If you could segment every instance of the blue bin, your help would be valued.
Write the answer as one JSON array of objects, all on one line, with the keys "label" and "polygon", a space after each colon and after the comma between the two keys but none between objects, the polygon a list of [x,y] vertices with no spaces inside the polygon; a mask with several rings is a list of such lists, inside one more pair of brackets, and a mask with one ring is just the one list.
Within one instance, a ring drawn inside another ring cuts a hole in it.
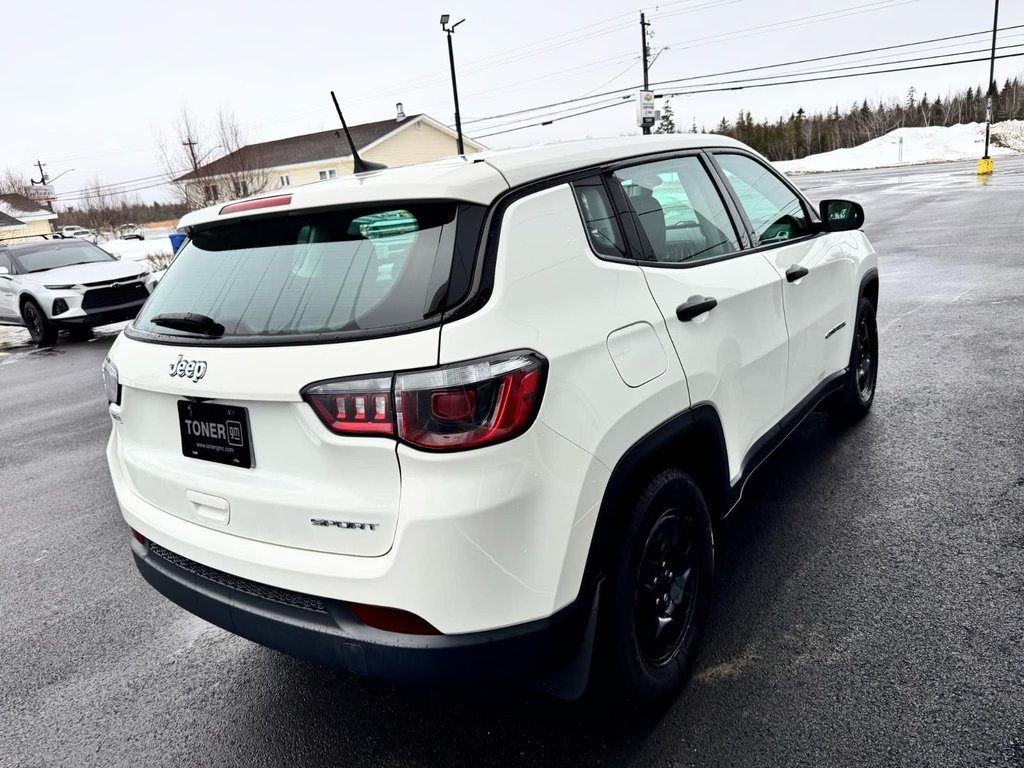
[{"label": "blue bin", "polygon": [[182,245],[187,238],[187,235],[182,233],[172,233],[168,236],[172,244],[172,252],[176,255]]}]

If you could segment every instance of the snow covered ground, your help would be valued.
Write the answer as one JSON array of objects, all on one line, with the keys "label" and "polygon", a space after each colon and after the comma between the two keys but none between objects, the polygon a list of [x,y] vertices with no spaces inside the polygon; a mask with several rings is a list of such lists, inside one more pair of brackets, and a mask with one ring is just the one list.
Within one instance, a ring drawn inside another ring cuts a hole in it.
[{"label": "snow covered ground", "polygon": [[[976,159],[983,156],[985,127],[983,123],[970,123],[946,127],[901,128],[858,146],[809,156],[801,159],[773,163],[777,168],[788,174],[851,170]],[[1006,121],[992,125],[990,156],[994,158],[1024,152],[1024,121]]]},{"label": "snow covered ground", "polygon": [[168,235],[174,230],[166,229],[146,229],[146,240],[115,240],[99,243],[100,247],[121,259],[125,259],[143,261],[150,254],[168,256],[172,254],[172,246]]}]

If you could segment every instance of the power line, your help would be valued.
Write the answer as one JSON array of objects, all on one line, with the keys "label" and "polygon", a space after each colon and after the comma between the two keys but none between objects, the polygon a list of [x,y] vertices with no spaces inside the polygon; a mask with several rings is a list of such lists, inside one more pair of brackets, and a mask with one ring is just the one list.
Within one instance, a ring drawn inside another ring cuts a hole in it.
[{"label": "power line", "polygon": [[[845,66],[822,69],[745,78],[708,83],[697,83],[694,87],[729,85],[737,83],[753,83],[796,75],[804,75],[827,74],[885,66],[891,64],[904,64],[958,56],[986,53],[988,49],[974,50],[943,54],[936,54],[893,61],[873,63],[856,63]],[[1024,47],[1024,43],[1015,45],[1000,46],[999,50],[1007,50]],[[873,74],[869,71],[862,74]]]},{"label": "power line", "polygon": [[[987,56],[983,58],[969,59],[951,62],[942,62],[892,68],[885,70],[836,74],[821,77],[790,80],[768,83],[754,83],[750,85],[736,85],[706,88],[702,86],[695,86],[701,90],[680,91],[673,93],[660,94],[659,97],[685,96],[733,90],[740,90],[843,79],[890,73],[955,66],[990,60]],[[630,103],[627,99],[597,107],[584,109],[543,121],[520,126],[506,128],[479,136],[478,138],[503,134],[554,123]],[[1024,53],[997,55],[997,59],[1022,57]]]},{"label": "power line", "polygon": [[[825,77],[791,80],[768,83],[756,83],[752,85],[740,85],[712,88],[705,88],[698,86],[701,90],[684,91],[672,93],[660,94],[659,97],[665,97],[702,94],[735,90],[746,90],[790,84],[801,84],[891,73],[954,66],[965,64],[989,61],[991,57],[985,57],[951,62],[942,62],[930,64],[920,64],[915,66],[894,68],[869,72],[860,72],[835,75]],[[994,57],[998,59],[1007,59],[1021,57],[1024,53],[1014,53]]]},{"label": "power line", "polygon": [[[759,66],[725,71],[717,73],[679,78],[655,82],[653,85],[671,84],[708,78],[792,66],[803,64],[880,52],[924,45],[968,37],[975,37],[989,34],[991,30],[982,30],[977,32],[959,34],[907,43],[879,47],[843,53]],[[1003,27],[1000,31],[1008,31],[1024,28],[1024,24]]]},{"label": "power line", "polygon": [[[981,31],[921,40],[913,42],[865,49],[830,55],[750,67],[653,82],[651,86],[673,85],[684,82],[690,82],[728,75],[782,68],[821,61],[846,58],[891,50],[895,50],[926,45],[950,40],[989,34],[990,30]],[[528,114],[542,110],[587,101],[595,102],[605,97],[626,93],[633,90],[638,86],[630,86],[600,93],[582,96],[542,105],[473,119],[465,122],[477,123]],[[1000,31],[1007,31],[1024,28],[1024,24],[1003,27]],[[864,62],[862,67],[881,66]],[[904,63],[902,62],[884,62],[888,63]],[[963,54],[972,52],[959,52]]]},{"label": "power line", "polygon": [[555,122],[596,112],[630,103],[624,100],[620,100],[613,103],[582,111],[573,114],[560,117],[545,121],[498,131],[478,136],[478,138],[485,138],[491,136],[499,135],[532,127],[547,125]]}]

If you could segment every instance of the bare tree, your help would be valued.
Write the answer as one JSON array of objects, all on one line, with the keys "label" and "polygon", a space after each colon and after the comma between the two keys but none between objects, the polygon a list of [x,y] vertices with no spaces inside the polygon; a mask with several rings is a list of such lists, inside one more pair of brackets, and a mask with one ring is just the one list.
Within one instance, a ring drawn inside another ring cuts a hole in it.
[{"label": "bare tree", "polygon": [[175,190],[177,199],[190,210],[222,200],[253,195],[265,190],[270,185],[270,175],[257,148],[246,144],[244,135],[233,112],[224,106],[218,111],[216,123],[208,133],[184,105],[174,124],[175,138],[169,143],[162,138],[158,138],[161,160],[168,182]]},{"label": "bare tree", "polygon": [[169,142],[163,135],[157,137],[160,159],[168,184],[174,189],[176,201],[184,205],[190,211],[205,204],[198,179],[191,179],[190,176],[198,173],[211,157],[214,151],[212,147],[207,147],[202,137],[202,127],[190,112],[186,104],[182,104],[181,109],[173,124],[173,136]]},{"label": "bare tree", "polygon": [[0,194],[9,194],[13,193],[22,194],[30,187],[30,180],[22,173],[10,168],[5,168],[0,174]]},{"label": "bare tree", "polygon": [[228,109],[223,107],[218,111],[217,126],[217,150],[221,156],[216,162],[216,171],[223,184],[222,195],[233,197],[246,197],[257,194],[267,189],[270,183],[270,175],[264,164],[262,154],[256,146],[247,146],[235,115]]}]

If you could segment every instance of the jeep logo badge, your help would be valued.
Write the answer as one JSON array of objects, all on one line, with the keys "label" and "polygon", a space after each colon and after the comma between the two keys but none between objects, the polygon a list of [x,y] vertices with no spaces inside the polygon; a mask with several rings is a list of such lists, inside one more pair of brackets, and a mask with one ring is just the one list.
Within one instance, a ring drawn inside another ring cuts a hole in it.
[{"label": "jeep logo badge", "polygon": [[197,382],[204,377],[207,370],[207,365],[206,361],[196,360],[185,360],[182,355],[179,355],[177,361],[170,363],[169,375],[172,377],[179,377],[191,379],[193,382]]}]

